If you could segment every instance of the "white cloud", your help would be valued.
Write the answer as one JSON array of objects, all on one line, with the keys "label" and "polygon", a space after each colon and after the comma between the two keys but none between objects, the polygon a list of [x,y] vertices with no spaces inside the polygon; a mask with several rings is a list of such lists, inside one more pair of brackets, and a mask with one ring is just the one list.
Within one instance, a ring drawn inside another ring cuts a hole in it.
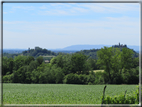
[{"label": "white cloud", "polygon": [[[139,25],[139,18],[127,17],[124,14],[118,17],[119,16],[103,16],[103,14],[102,14],[101,19],[93,20],[85,18],[80,18],[80,20],[73,18],[73,20],[66,21],[65,19],[58,21],[59,20],[49,21],[32,22],[24,21],[4,21],[4,48],[12,47],[15,48],[19,48],[23,46],[23,48],[33,47],[38,45],[42,47],[49,48],[63,48],[63,47],[75,44],[107,44],[111,45],[120,42],[127,44],[134,45],[138,45],[139,43],[139,34],[140,30]],[[75,3],[73,4],[53,3],[49,5],[45,5],[39,6],[37,8],[41,10],[37,10],[31,14],[36,14],[36,12],[40,15],[78,15],[86,13],[88,14],[89,13],[94,14],[93,12],[99,13],[111,13],[138,12],[139,10],[139,5],[135,4],[107,4],[109,5],[103,4],[99,4],[93,3],[94,4],[81,3],[79,4]],[[11,12],[15,12],[16,10],[23,9],[24,11],[33,10],[38,9],[36,8],[32,6],[14,6]],[[97,15],[97,13],[95,17],[99,17]],[[40,16],[39,19],[40,21]]]},{"label": "white cloud", "polygon": [[14,6],[13,5],[12,10],[19,9],[30,10],[34,10],[36,8],[33,6]]},{"label": "white cloud", "polygon": [[140,4],[124,3],[52,3],[49,7],[49,4],[47,9],[47,5],[45,7],[45,5],[39,8],[44,9],[43,12],[41,9],[39,14],[42,15],[73,15],[85,13],[87,12],[92,13],[92,12],[99,13],[117,13],[134,12],[139,11],[140,6],[138,5]]},{"label": "white cloud", "polygon": [[113,18],[109,17],[102,21],[103,20],[97,21],[93,20],[89,22],[75,22],[55,21],[31,22],[17,22],[14,24],[15,22],[3,22],[5,23],[4,28],[4,46],[13,46],[13,48],[19,46],[20,48],[20,45],[18,45],[14,42],[17,42],[28,48],[28,46],[39,46],[49,48],[63,48],[63,47],[75,44],[107,44],[111,45],[115,44],[119,42],[130,45],[139,45],[139,34],[140,30],[139,25],[139,20],[137,20],[133,18],[128,18],[124,17],[120,18]]},{"label": "white cloud", "polygon": [[[139,4],[129,3],[48,3],[50,4],[45,4],[41,6],[39,6],[39,9],[41,10],[36,10],[36,12],[40,15],[75,15],[84,13],[88,12],[89,13],[94,13],[92,12],[99,13],[117,13],[134,12],[139,11],[140,7],[140,5]],[[29,11],[27,10],[35,10],[36,8],[37,7],[30,5],[32,6],[22,6],[18,5],[20,6],[13,6],[11,10],[11,12],[15,12],[18,8],[18,10],[20,9]]]},{"label": "white cloud", "polygon": [[[130,4],[126,3],[106,3],[108,4],[104,3],[100,3],[92,4],[94,3],[90,4],[81,4],[81,7],[85,8],[89,8],[88,9],[93,11],[96,12],[111,13],[109,12],[114,13],[114,12],[117,13],[123,13],[129,11],[138,11],[140,7],[139,4],[135,4],[129,3]],[[78,6],[80,6],[79,4]]]},{"label": "white cloud", "polygon": [[72,15],[70,14],[65,10],[51,10],[53,11],[49,10],[45,10],[47,11],[38,11],[38,14],[41,15]]}]

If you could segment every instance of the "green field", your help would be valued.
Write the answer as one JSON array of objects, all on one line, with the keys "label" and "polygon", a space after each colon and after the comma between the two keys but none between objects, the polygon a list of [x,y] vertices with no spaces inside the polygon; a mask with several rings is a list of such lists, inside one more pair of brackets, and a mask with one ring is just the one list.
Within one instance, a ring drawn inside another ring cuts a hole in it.
[{"label": "green field", "polygon": [[[101,104],[101,98],[103,91],[103,89],[105,85],[76,85],[58,84],[12,84],[4,83],[3,86],[3,103],[6,104]],[[107,85],[106,92],[106,94],[111,96],[118,95],[123,93],[124,94],[127,89],[127,94],[133,94],[132,91],[136,91],[136,85]]]}]

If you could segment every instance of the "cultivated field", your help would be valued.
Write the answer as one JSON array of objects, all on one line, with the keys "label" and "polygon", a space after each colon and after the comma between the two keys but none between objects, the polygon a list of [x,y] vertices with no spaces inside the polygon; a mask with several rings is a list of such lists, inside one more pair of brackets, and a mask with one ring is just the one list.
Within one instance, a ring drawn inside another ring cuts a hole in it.
[{"label": "cultivated field", "polygon": [[[6,104],[101,104],[101,98],[103,91],[103,89],[105,85],[76,85],[58,84],[10,84],[4,83],[3,86],[3,103]],[[132,91],[136,91],[136,85],[107,85],[106,92],[106,94],[112,96],[122,94],[124,94],[127,89],[127,94],[133,94]]]}]

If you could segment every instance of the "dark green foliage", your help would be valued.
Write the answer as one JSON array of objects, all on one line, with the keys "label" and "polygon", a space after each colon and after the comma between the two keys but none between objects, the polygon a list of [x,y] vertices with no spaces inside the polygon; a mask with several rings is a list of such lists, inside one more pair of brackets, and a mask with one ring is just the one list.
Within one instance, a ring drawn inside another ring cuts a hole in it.
[{"label": "dark green foliage", "polygon": [[126,74],[127,74],[124,78],[124,80],[128,80],[124,82],[128,84],[138,84],[139,82],[139,67],[135,68],[132,69],[128,70],[127,70]]},{"label": "dark green foliage", "polygon": [[134,57],[132,57],[134,53],[133,51],[127,48],[123,48],[121,54],[121,67],[125,69],[131,69],[133,66],[133,62],[132,64],[133,58]]},{"label": "dark green foliage", "polygon": [[73,54],[71,58],[71,72],[74,73],[80,74],[83,73],[84,74],[85,72],[85,74],[91,70],[89,66],[89,63],[87,63],[87,56],[80,53],[75,53],[77,54]]},{"label": "dark green foliage", "polygon": [[35,60],[33,56],[28,56],[25,60],[25,65],[29,65],[31,61],[34,61]]},{"label": "dark green foliage", "polygon": [[15,70],[13,76],[14,74],[14,77],[13,80],[14,78],[13,82],[16,83],[26,83],[26,73],[28,69],[28,67],[27,66],[24,66],[20,67],[16,72]]},{"label": "dark green foliage", "polygon": [[95,70],[99,69],[99,68],[96,63],[97,63],[97,61],[93,59],[89,58],[87,61],[90,65],[91,69]]},{"label": "dark green foliage", "polygon": [[45,71],[44,71],[47,65],[43,63],[39,66],[36,67],[38,68],[33,69],[33,71],[31,73],[31,79],[32,83],[47,83]]},{"label": "dark green foliage", "polygon": [[87,56],[89,57],[87,58],[93,59],[97,59],[98,58],[97,55],[97,51],[101,50],[99,49],[92,49],[88,50],[82,50],[75,53],[81,53]]},{"label": "dark green foliage", "polygon": [[9,74],[13,73],[14,63],[13,58],[11,58],[3,57],[2,70],[3,71],[2,74],[3,75]]},{"label": "dark green foliage", "polygon": [[56,63],[57,67],[63,68],[64,63],[63,56],[64,55],[60,54],[59,55],[51,59],[51,61],[50,61],[52,65],[55,65]]},{"label": "dark green foliage", "polygon": [[94,84],[95,84],[96,76],[94,72],[92,70],[91,72],[87,77],[87,82],[89,85]]},{"label": "dark green foliage", "polygon": [[88,76],[84,74],[80,74],[79,76],[78,74],[78,80],[79,78],[78,83],[81,84],[88,84],[89,78],[88,80]]},{"label": "dark green foliage", "polygon": [[[87,56],[88,56],[88,58],[97,60],[98,59],[97,52],[101,49],[92,49],[88,50],[82,50],[75,53],[81,53]],[[117,47],[120,51],[124,50],[122,49],[125,48],[132,51],[133,53],[133,58],[136,58],[140,55],[138,53],[131,49],[124,47]]]},{"label": "dark green foliage", "polygon": [[14,59],[14,70],[16,71],[20,68],[25,65],[25,62],[26,56],[24,56],[18,55],[20,56],[16,56]]},{"label": "dark green foliage", "polygon": [[[97,84],[137,84],[139,81],[139,73],[138,58],[134,58],[133,55],[133,51],[126,48],[123,48],[121,51],[117,48],[111,48],[105,47],[101,49],[99,51],[93,50],[89,50],[92,52],[97,52],[98,54],[98,59],[93,60],[95,59],[90,58],[84,54],[90,52],[86,50],[81,51],[85,53],[78,52],[73,54],[68,54],[58,53],[58,56],[54,57],[51,59],[50,63],[45,64],[44,61],[43,56],[39,56],[41,55],[45,55],[41,53],[44,53],[53,54],[45,49],[42,49],[38,47],[34,49],[29,50],[23,52],[24,55],[20,55],[16,56],[12,58],[3,57],[2,69],[3,81],[8,83],[12,82],[17,83],[56,83],[77,84],[90,84],[88,85]],[[100,69],[104,68],[104,72],[98,72],[94,73],[93,70]],[[25,55],[29,55],[31,53],[36,55],[36,59],[32,56],[23,56]]]},{"label": "dark green foliage", "polygon": [[63,83],[68,84],[91,84],[89,85],[94,84],[95,80],[95,76],[91,74],[87,75],[83,74],[78,74],[80,75],[71,73],[67,75],[64,77]]},{"label": "dark green foliage", "polygon": [[36,60],[39,66],[40,65],[43,63],[43,58],[44,57],[40,56],[36,58]]},{"label": "dark green foliage", "polygon": [[123,75],[122,75],[118,73],[114,76],[116,77],[114,78],[112,83],[117,84],[121,84],[125,83],[124,80],[124,79]]},{"label": "dark green foliage", "polygon": [[132,64],[133,68],[135,68],[139,66],[139,57],[135,58],[133,58],[133,66]]},{"label": "dark green foliage", "polygon": [[77,75],[78,74],[69,73],[71,74],[66,75],[64,81],[65,84],[78,84],[79,79]]},{"label": "dark green foliage", "polygon": [[13,76],[14,78],[13,72],[12,74],[6,75],[3,76],[3,81],[2,79],[3,83],[12,83],[13,81]]},{"label": "dark green foliage", "polygon": [[[55,72],[57,73],[55,73],[56,81],[55,79],[56,84],[59,83],[63,83],[64,75],[65,77],[64,73],[63,73],[61,68],[57,68]],[[51,72],[52,72],[52,71],[51,70]]]},{"label": "dark green foliage", "polygon": [[[112,48],[105,47],[103,48],[99,51],[96,53],[98,53],[98,57],[97,64],[103,65],[102,66],[102,67],[108,75],[109,81],[108,79],[108,83],[115,84],[115,83],[118,84],[123,83],[124,74],[125,75],[129,77],[125,79],[129,81],[128,79],[130,76],[129,75],[131,70],[132,70],[133,64],[133,56],[134,52],[131,50],[127,48],[123,48],[121,52],[119,48]],[[116,82],[119,80],[120,80],[120,82]],[[127,72],[128,71],[130,72]]]},{"label": "dark green foliage", "polygon": [[7,53],[3,53],[3,56],[9,58],[13,58],[19,55],[20,55],[20,53],[16,54]]},{"label": "dark green foliage", "polygon": [[2,75],[6,75],[7,71],[8,73],[8,68],[7,64],[8,58],[7,57],[3,57],[2,70]]},{"label": "dark green foliage", "polygon": [[103,72],[96,72],[95,75],[96,79],[95,77],[95,84],[102,84],[106,83],[104,79],[104,77],[108,78],[108,76],[106,74],[105,76]]}]

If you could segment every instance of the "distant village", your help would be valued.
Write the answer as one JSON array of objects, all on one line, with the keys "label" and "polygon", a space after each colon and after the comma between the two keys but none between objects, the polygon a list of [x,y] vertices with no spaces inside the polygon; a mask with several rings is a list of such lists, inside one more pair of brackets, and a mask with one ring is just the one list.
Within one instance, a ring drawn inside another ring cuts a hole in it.
[{"label": "distant village", "polygon": [[118,45],[114,45],[111,47],[127,47],[126,43],[125,45],[119,43]]}]

